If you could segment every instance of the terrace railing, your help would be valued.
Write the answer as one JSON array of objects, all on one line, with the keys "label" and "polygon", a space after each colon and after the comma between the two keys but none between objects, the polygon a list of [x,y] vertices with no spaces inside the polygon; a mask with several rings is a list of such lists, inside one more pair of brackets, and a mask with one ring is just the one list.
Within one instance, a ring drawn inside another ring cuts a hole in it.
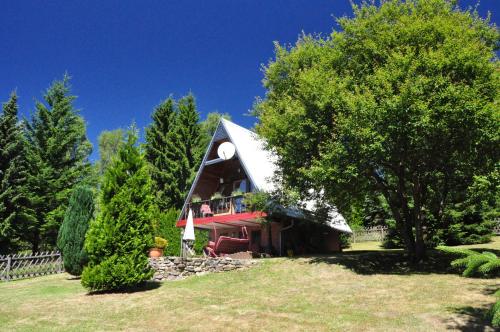
[{"label": "terrace railing", "polygon": [[[244,202],[242,194],[237,196],[233,196],[217,198],[209,200],[205,200],[196,202],[192,202],[187,205],[186,210],[182,218],[186,220],[189,209],[192,209],[194,218],[201,218],[211,216],[223,215],[241,213],[246,211],[246,206]],[[207,213],[209,211],[212,213]]]},{"label": "terrace railing", "polygon": [[34,254],[17,254],[5,256],[0,256],[0,281],[7,281],[51,274],[60,273],[64,272],[62,257],[60,253],[56,251],[52,252],[42,252]]}]

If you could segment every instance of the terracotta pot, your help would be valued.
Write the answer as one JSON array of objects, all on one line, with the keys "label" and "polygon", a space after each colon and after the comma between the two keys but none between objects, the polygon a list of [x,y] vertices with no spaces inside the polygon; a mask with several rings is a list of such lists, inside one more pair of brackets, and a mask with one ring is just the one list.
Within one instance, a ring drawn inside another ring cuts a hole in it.
[{"label": "terracotta pot", "polygon": [[163,249],[155,248],[151,248],[149,252],[149,257],[154,258],[162,257],[163,255]]}]

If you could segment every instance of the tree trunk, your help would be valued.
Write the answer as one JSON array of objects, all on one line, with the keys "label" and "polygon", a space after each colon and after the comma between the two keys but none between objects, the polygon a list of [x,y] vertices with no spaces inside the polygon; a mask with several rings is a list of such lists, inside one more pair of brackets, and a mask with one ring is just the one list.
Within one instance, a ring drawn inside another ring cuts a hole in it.
[{"label": "tree trunk", "polygon": [[32,250],[32,254],[34,254],[38,252],[39,251],[40,239],[40,235],[38,230],[35,230],[33,234],[32,241],[31,240]]},{"label": "tree trunk", "polygon": [[413,214],[415,229],[415,263],[418,263],[424,259],[426,255],[426,250],[423,235],[422,215],[421,208],[422,201],[423,191],[420,180],[416,177],[413,182],[413,199],[414,203]]}]

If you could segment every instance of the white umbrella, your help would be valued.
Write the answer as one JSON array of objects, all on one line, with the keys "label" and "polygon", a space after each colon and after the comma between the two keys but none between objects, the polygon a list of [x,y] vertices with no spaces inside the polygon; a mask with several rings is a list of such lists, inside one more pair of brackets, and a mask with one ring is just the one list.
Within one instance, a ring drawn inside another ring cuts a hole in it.
[{"label": "white umbrella", "polygon": [[194,241],[195,239],[194,227],[192,210],[190,209],[189,211],[187,220],[184,232],[183,239],[185,241]]}]

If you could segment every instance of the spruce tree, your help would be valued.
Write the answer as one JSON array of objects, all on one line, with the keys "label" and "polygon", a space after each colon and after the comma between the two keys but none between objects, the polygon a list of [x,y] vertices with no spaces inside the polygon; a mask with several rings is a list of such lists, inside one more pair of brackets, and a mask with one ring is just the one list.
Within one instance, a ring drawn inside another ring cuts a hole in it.
[{"label": "spruce tree", "polygon": [[126,142],[104,175],[100,197],[100,210],[96,219],[91,224],[85,242],[85,249],[90,259],[82,274],[82,285],[91,291],[118,290],[136,285],[151,278],[152,274],[148,262],[148,250],[153,246],[153,229],[152,222],[155,209],[152,182],[145,159],[136,145],[137,136],[134,132],[130,132]]},{"label": "spruce tree", "polygon": [[67,273],[77,276],[81,275],[84,266],[87,260],[87,256],[84,247],[84,242],[86,233],[89,227],[89,224],[94,214],[94,196],[92,190],[86,186],[78,186],[73,192],[66,211],[63,222],[59,230],[57,245],[61,251],[63,256],[64,267]]},{"label": "spruce tree", "polygon": [[[202,143],[201,127],[199,123],[199,114],[196,109],[196,103],[193,95],[191,94],[180,99],[178,103],[178,113],[176,130],[178,142],[177,146],[181,148],[182,153],[179,157],[179,164],[181,168],[180,172],[179,185],[183,193],[183,201],[190,188],[196,173],[200,165],[204,150]],[[179,209],[182,205],[182,202],[180,205],[175,207]]]},{"label": "spruce tree", "polygon": [[37,222],[31,230],[25,233],[26,238],[32,245],[32,251],[37,251],[42,243],[45,247],[53,247],[56,241],[59,228],[63,220],[69,198],[75,184],[86,180],[90,172],[90,164],[88,160],[92,147],[86,136],[86,128],[84,120],[75,109],[73,103],[76,97],[70,94],[69,77],[65,76],[62,81],[55,81],[47,91],[44,97],[45,104],[41,102],[36,102],[36,112],[28,126],[29,155],[31,172],[30,183]]},{"label": "spruce tree", "polygon": [[175,130],[177,114],[175,107],[175,101],[170,97],[159,105],[155,110],[152,116],[153,122],[146,130],[146,158],[151,166],[151,174],[157,195],[157,203],[161,210],[165,211],[172,207],[177,207],[182,204],[184,193],[179,184],[179,180],[182,176],[179,160],[183,152],[179,143],[178,135]]},{"label": "spruce tree", "polygon": [[13,92],[10,97],[9,101],[3,105],[3,111],[0,117],[0,254],[12,252],[18,249],[20,245],[20,234],[27,229],[34,220],[33,213],[30,209],[27,166],[26,153],[26,142],[23,135],[23,130],[18,120],[18,116],[17,95]]}]

